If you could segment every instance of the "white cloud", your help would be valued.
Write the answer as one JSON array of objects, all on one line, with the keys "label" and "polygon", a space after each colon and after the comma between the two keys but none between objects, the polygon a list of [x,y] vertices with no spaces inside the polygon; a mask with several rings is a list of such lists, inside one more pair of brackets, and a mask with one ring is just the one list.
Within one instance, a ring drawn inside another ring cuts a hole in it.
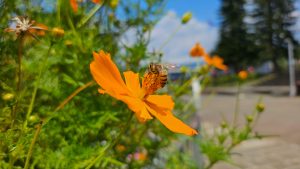
[{"label": "white cloud", "polygon": [[[199,42],[208,52],[212,50],[215,46],[217,42],[218,38],[218,28],[207,23],[198,20],[193,17],[187,24],[183,25],[181,23],[181,18],[174,13],[176,12],[170,11],[159,21],[152,31],[148,51],[151,52],[159,50],[165,41],[180,27],[178,31],[162,49],[160,52],[163,52],[164,56],[162,57],[163,62],[176,64],[181,63],[189,63],[194,62],[194,59],[189,57],[189,50],[193,47],[196,42]],[[122,43],[126,44],[130,46],[135,43],[135,36],[136,30],[131,29],[121,38]]]},{"label": "white cloud", "polygon": [[[214,48],[217,42],[218,38],[218,28],[209,24],[205,22],[200,21],[194,18],[192,18],[186,25],[182,25],[178,32],[174,36],[164,47],[161,51],[164,53],[163,62],[174,63],[189,63],[195,61],[189,57],[189,51],[196,42],[200,42],[203,47],[209,52]],[[149,47],[149,51],[152,51],[154,49],[158,50],[161,46],[169,37],[181,24],[181,18],[176,15],[175,12],[170,11],[160,20],[154,29],[152,33]]]}]

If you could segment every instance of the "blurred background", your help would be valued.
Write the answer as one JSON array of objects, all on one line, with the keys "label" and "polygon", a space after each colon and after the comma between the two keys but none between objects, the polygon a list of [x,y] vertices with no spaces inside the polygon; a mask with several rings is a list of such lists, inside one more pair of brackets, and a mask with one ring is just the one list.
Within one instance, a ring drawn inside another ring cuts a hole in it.
[{"label": "blurred background", "polygon": [[[0,168],[206,168],[224,169],[229,168],[296,169],[300,168],[300,57],[300,0],[294,0],[142,0],[13,0],[0,0],[0,92],[1,96],[0,109]],[[131,113],[125,104],[107,95],[100,95],[90,73],[89,65],[92,60],[92,52],[100,50],[108,51],[121,71],[130,70],[144,74],[150,62],[176,65],[177,69],[169,70],[167,86],[158,92],[171,95],[175,103],[174,114],[188,124],[200,131],[200,135],[192,137],[172,133],[156,119],[143,124],[134,119],[128,126],[126,122]],[[20,34],[16,33],[15,16],[26,16],[46,28]],[[220,63],[226,65],[226,69],[221,69],[205,60],[204,55],[192,56],[191,51],[198,42],[206,54],[214,58],[218,56],[222,58]],[[125,126],[129,127],[123,133],[119,130]],[[247,72],[245,76],[239,75],[241,71]]]}]

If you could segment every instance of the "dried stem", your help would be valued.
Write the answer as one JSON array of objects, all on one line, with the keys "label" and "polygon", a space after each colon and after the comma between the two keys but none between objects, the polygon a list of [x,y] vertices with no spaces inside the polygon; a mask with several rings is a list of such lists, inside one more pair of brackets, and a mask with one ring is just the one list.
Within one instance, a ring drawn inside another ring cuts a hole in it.
[{"label": "dried stem", "polygon": [[54,111],[55,112],[61,109],[74,97],[80,92],[90,86],[94,84],[94,81],[91,81],[82,86],[77,89],[62,102],[61,103]]},{"label": "dried stem", "polygon": [[31,143],[29,150],[27,155],[25,164],[24,169],[28,169],[29,167],[30,158],[31,158],[33,152],[33,148],[40,132],[41,130],[42,122],[37,125],[37,129]]}]

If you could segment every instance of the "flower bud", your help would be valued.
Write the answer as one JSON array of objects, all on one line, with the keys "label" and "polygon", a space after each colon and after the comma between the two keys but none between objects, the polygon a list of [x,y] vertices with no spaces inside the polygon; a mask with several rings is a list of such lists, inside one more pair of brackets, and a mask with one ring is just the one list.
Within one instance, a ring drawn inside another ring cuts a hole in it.
[{"label": "flower bud", "polygon": [[10,93],[6,93],[2,95],[2,99],[6,101],[12,100],[14,98],[14,94]]},{"label": "flower bud", "polygon": [[31,115],[28,120],[29,122],[33,123],[37,123],[39,121],[39,117],[36,115]]},{"label": "flower bud", "polygon": [[182,17],[181,23],[184,24],[188,23],[192,17],[192,13],[190,12],[186,12]]},{"label": "flower bud", "polygon": [[256,109],[258,113],[260,113],[264,111],[265,109],[265,108],[264,104],[260,103],[256,105]]},{"label": "flower bud", "polygon": [[55,27],[55,28],[52,29],[52,32],[55,37],[59,38],[64,36],[64,30],[60,28]]},{"label": "flower bud", "polygon": [[251,115],[247,115],[246,118],[247,122],[249,123],[253,122],[253,116]]},{"label": "flower bud", "polygon": [[110,5],[111,8],[114,9],[118,6],[119,2],[119,0],[111,0],[109,5]]}]

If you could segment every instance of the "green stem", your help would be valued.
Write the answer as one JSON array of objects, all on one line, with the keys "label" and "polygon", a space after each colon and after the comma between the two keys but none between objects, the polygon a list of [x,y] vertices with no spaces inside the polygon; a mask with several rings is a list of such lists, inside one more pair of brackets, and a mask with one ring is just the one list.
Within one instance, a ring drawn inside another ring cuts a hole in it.
[{"label": "green stem", "polygon": [[121,137],[125,132],[127,130],[131,123],[130,123],[132,119],[134,114],[132,112],[126,123],[124,127],[123,126],[121,131],[116,138],[116,139],[103,149],[102,148],[99,154],[95,159],[91,161],[85,169],[89,169],[98,161],[102,159],[104,154],[110,149],[118,143]]},{"label": "green stem", "polygon": [[42,123],[41,123],[37,125],[37,129],[31,143],[29,150],[27,155],[25,164],[24,169],[28,169],[29,167],[30,158],[31,158],[33,152],[33,148],[40,132],[41,130]]},{"label": "green stem", "polygon": [[239,109],[240,99],[239,94],[240,96],[241,85],[239,81],[238,83],[238,87],[236,97],[236,101],[234,114],[233,125],[234,126],[238,125],[237,124],[237,122],[239,114]]},{"label": "green stem", "polygon": [[184,92],[187,87],[190,87],[190,83],[191,83],[193,78],[191,78],[187,81],[182,85],[181,85],[179,89],[177,89],[174,95],[176,96],[174,97],[179,97],[182,93],[183,92]]},{"label": "green stem", "polygon": [[103,2],[100,4],[95,5],[93,9],[91,9],[91,11],[83,18],[82,18],[77,26],[77,28],[79,28],[86,24],[89,19],[96,14],[97,11],[102,7],[104,2]]},{"label": "green stem", "polygon": [[25,121],[23,125],[23,130],[26,130],[27,126],[28,120],[32,112],[34,105],[36,97],[37,91],[39,87],[41,76],[44,71],[45,71],[48,59],[48,58],[50,54],[51,49],[54,43],[52,41],[48,49],[47,54],[44,61],[43,60],[43,64],[41,65],[37,79],[37,81],[34,87],[33,93],[32,95],[30,104],[28,108]]},{"label": "green stem", "polygon": [[57,0],[57,4],[56,8],[57,10],[57,20],[60,26],[61,26],[61,0]]},{"label": "green stem", "polygon": [[174,31],[174,33],[173,31],[170,35],[164,42],[160,47],[158,50],[160,52],[172,39],[175,35],[176,34],[177,34],[181,27],[181,23]]},{"label": "green stem", "polygon": [[20,35],[19,43],[18,48],[18,77],[17,88],[17,92],[21,91],[20,90],[21,82],[21,72],[22,74],[21,66],[22,62],[23,48],[23,35]]},{"label": "green stem", "polygon": [[11,124],[11,129],[14,125],[15,120],[16,116],[16,113],[19,105],[20,97],[21,84],[22,66],[21,67],[22,63],[23,50],[24,40],[24,36],[22,32],[19,37],[18,50],[18,64],[17,83],[16,92],[17,96],[16,103],[11,114],[11,119],[12,117]]}]

